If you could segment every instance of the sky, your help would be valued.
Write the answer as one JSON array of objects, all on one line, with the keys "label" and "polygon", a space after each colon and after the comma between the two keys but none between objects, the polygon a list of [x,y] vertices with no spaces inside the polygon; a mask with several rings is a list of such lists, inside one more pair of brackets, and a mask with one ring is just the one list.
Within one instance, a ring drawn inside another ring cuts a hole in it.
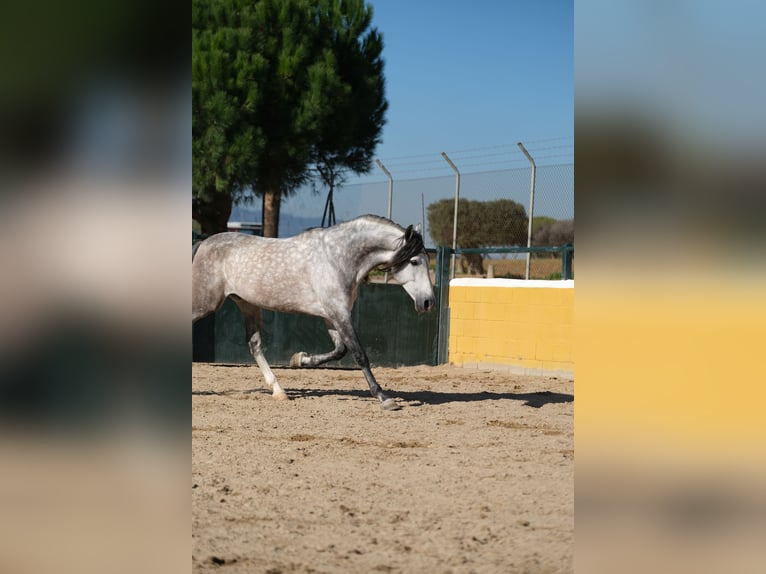
[{"label": "sky", "polygon": [[[573,162],[573,0],[522,1],[486,0],[479,2],[449,1],[373,0],[373,25],[383,34],[386,84],[389,104],[387,120],[377,154],[395,178],[430,177],[454,173],[439,153],[446,151],[461,171],[484,171],[520,167],[528,164],[515,143],[521,140],[539,164]],[[387,179],[377,165],[371,173],[360,178],[349,177],[348,183]]]},{"label": "sky", "polygon": [[[395,179],[391,218],[403,224],[421,222],[430,241],[424,206],[455,193],[454,172],[440,154],[446,152],[462,173],[461,197],[483,200],[503,197],[529,205],[529,162],[516,144],[522,141],[539,167],[574,163],[574,23],[573,0],[483,0],[479,2],[419,0],[367,0],[373,9],[373,25],[382,35],[386,97],[390,105],[375,158],[380,159]],[[337,222],[365,213],[387,214],[388,176],[374,163],[370,173],[360,176],[349,174],[334,195]],[[283,200],[279,235],[293,235],[309,225],[318,225],[324,210],[326,189],[318,185],[312,194],[310,185]],[[563,175],[538,173],[536,214],[563,219],[573,217],[573,170]],[[250,217],[259,218],[260,206],[258,201],[252,208],[259,213]],[[233,213],[232,220],[246,215]]]}]

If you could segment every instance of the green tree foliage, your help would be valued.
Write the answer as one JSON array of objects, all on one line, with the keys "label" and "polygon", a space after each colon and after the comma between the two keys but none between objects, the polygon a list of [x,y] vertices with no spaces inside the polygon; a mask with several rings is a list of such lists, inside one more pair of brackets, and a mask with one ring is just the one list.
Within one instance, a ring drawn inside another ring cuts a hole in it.
[{"label": "green tree foliage", "polygon": [[381,35],[371,26],[372,8],[359,0],[192,0],[193,215],[207,234],[225,229],[233,200],[237,201],[250,189],[263,198],[265,236],[277,236],[280,201],[315,173],[333,173],[333,183],[347,169],[359,174],[368,171],[386,117]]},{"label": "green tree foliage", "polygon": [[[520,204],[508,199],[502,199],[484,202],[464,199],[459,199],[459,205],[457,239],[458,247],[467,248],[501,246],[526,245],[527,229],[528,221],[525,208]],[[430,233],[431,237],[437,244],[451,246],[454,221],[454,199],[443,199],[429,205],[427,209]],[[470,254],[464,258],[472,272],[483,273],[483,257],[479,254]]]},{"label": "green tree foliage", "polygon": [[554,218],[546,216],[534,216],[532,223],[532,231],[533,237],[537,231],[544,227],[553,223],[558,220]]},{"label": "green tree foliage", "polygon": [[[520,204],[508,199],[502,199],[484,202],[464,199],[460,199],[458,209],[458,247],[465,248],[499,246],[526,245],[527,217],[525,208]],[[431,237],[439,245],[452,245],[454,199],[444,199],[428,205],[428,219]]]}]

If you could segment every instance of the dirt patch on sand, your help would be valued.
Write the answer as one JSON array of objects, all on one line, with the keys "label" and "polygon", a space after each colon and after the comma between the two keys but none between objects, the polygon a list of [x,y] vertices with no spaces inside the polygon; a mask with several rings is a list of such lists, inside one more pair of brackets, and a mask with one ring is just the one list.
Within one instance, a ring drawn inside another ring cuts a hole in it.
[{"label": "dirt patch on sand", "polygon": [[570,572],[573,568],[573,447],[573,382],[562,378],[522,376],[448,366],[373,369],[378,380],[404,407],[396,412],[383,411],[369,394],[361,371],[320,369],[310,370],[274,369],[292,401],[273,401],[256,366],[193,365],[192,451],[193,567],[195,571],[287,573],[302,572]]}]

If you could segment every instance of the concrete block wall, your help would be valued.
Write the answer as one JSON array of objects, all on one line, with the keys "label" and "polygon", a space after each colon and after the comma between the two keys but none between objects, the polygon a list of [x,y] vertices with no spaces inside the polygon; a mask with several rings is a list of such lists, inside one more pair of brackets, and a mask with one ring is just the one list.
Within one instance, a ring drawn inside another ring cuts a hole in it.
[{"label": "concrete block wall", "polygon": [[450,319],[449,332],[449,363],[469,367],[490,367],[528,374],[555,374],[572,377],[574,372],[573,341],[574,281],[556,281],[500,279],[476,279],[467,278],[451,280],[449,296]]}]

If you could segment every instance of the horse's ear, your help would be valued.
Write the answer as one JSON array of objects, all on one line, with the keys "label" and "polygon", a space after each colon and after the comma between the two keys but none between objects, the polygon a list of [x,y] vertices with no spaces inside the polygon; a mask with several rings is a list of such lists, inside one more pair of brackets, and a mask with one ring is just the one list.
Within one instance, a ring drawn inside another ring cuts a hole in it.
[{"label": "horse's ear", "polygon": [[422,234],[422,227],[420,223],[419,223],[415,225],[414,230],[416,233],[421,234]]},{"label": "horse's ear", "polygon": [[405,233],[405,241],[409,241],[413,236],[413,231],[414,233],[413,227],[414,226],[410,225],[406,228]]}]

